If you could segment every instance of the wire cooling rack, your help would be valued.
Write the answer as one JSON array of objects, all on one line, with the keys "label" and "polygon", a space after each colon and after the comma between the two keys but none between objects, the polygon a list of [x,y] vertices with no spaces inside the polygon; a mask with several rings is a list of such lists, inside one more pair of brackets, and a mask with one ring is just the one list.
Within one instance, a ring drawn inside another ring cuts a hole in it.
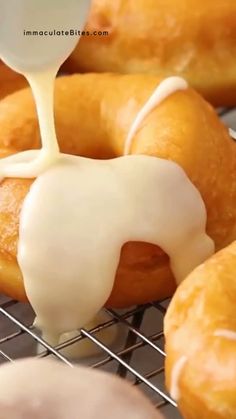
[{"label": "wire cooling rack", "polygon": [[[23,304],[0,296],[0,363],[15,360],[22,357],[32,356],[43,357],[55,357],[72,367],[75,362],[71,356],[71,351],[89,344],[91,348],[99,350],[93,357],[79,359],[82,363],[94,368],[100,368],[116,374],[131,381],[135,385],[140,387],[163,413],[166,418],[173,419],[181,418],[175,402],[169,397],[164,384],[164,358],[165,360],[163,333],[163,319],[169,301],[156,302],[126,310],[106,310],[106,319],[92,328],[85,328],[56,347],[52,347],[42,339],[33,326],[34,313],[28,304]],[[220,109],[219,114],[227,125],[236,128],[236,114],[234,109]],[[108,344],[106,334],[106,332],[118,336],[113,344]]]}]

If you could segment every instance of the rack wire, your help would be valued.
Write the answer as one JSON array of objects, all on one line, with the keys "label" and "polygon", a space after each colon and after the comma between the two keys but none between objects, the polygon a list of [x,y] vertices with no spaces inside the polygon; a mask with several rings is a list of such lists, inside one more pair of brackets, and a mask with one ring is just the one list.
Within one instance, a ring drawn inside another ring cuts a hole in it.
[{"label": "rack wire", "polygon": [[[89,342],[90,346],[99,349],[99,353],[90,358],[84,358],[82,362],[93,368],[100,368],[114,373],[129,380],[135,385],[140,387],[164,414],[166,418],[175,419],[181,418],[176,404],[167,393],[164,383],[164,361],[165,357],[163,333],[163,320],[168,304],[168,300],[152,303],[142,306],[134,307],[128,310],[106,310],[106,320],[91,328],[84,328],[74,336],[70,337],[58,346],[53,347],[43,340],[33,326],[34,313],[29,305],[8,299],[0,296],[0,364],[4,362],[12,362],[21,357],[31,356],[40,357],[55,357],[69,366],[73,366],[74,362],[71,357],[68,349],[79,347]],[[220,109],[218,113],[227,124],[232,124],[231,120],[233,109]],[[113,345],[107,344],[104,332],[109,330],[115,332],[118,337]],[[234,132],[231,132],[232,138],[234,138]]]}]

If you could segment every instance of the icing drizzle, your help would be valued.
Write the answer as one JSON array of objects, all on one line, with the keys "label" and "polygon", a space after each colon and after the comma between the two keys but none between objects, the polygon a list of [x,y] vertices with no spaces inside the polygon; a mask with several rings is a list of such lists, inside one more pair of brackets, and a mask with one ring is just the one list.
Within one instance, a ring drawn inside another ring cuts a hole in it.
[{"label": "icing drizzle", "polygon": [[214,336],[223,337],[230,340],[235,340],[236,342],[236,332],[226,329],[218,329],[214,332]]},{"label": "icing drizzle", "polygon": [[173,76],[165,79],[160,83],[145,104],[138,113],[130,129],[125,142],[124,151],[124,155],[129,154],[131,149],[133,139],[143,121],[152,111],[154,109],[169,96],[180,90],[187,90],[188,86],[187,82],[182,78],[177,76]]},{"label": "icing drizzle", "polygon": [[178,401],[180,397],[179,382],[180,376],[185,365],[187,360],[187,357],[185,356],[181,356],[180,358],[175,364],[172,370],[172,376],[170,390],[170,394],[173,399],[173,400]]}]

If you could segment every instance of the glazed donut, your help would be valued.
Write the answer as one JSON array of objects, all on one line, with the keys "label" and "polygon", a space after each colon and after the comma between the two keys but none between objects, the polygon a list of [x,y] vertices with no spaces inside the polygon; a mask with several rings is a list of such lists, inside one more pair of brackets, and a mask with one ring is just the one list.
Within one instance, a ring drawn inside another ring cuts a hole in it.
[{"label": "glazed donut", "polygon": [[[80,42],[67,63],[67,70],[82,71],[134,73],[145,73],[156,74],[159,78],[164,78],[173,74],[182,76],[210,101],[216,105],[236,105],[236,73],[235,62],[236,48],[235,44],[236,30],[236,3],[232,0],[164,0],[117,0],[113,2],[109,0],[93,0],[91,11],[85,31],[92,35],[83,35]],[[98,32],[105,33],[99,36]]]},{"label": "glazed donut", "polygon": [[[236,210],[235,206],[236,192],[236,145],[210,105],[191,89],[174,93],[153,110],[144,120],[141,128],[136,132],[130,149],[132,154],[145,154],[173,160],[183,168],[190,179],[200,192],[207,208],[207,231],[219,249],[236,237]],[[104,159],[120,156],[124,153],[124,146],[128,131],[140,109],[158,84],[158,78],[145,75],[87,74],[59,78],[56,82],[55,105],[56,128],[61,148],[65,153]],[[158,247],[148,243],[130,242],[123,246],[113,291],[107,303],[108,306],[124,307],[170,296],[175,290],[175,281],[170,269],[168,256]],[[0,290],[14,298],[23,300],[26,298],[19,268],[16,259],[19,223],[19,215],[23,201],[33,180],[19,179],[5,179],[0,186]],[[10,148],[16,151],[25,150],[39,147],[40,142],[36,112],[30,89],[26,89],[10,96],[0,103],[0,146],[10,154]]]},{"label": "glazed donut", "polygon": [[127,419],[161,419],[162,417],[143,394],[127,382],[110,374],[82,367],[71,368],[66,365],[50,360],[42,360],[24,359],[13,364],[7,363],[0,367],[0,384],[1,388],[0,401],[0,419],[10,418],[15,419],[75,419],[79,418],[88,419],[118,419],[122,418]]},{"label": "glazed donut", "polygon": [[8,67],[2,62],[0,60],[0,99],[10,94],[27,86],[27,82],[25,78],[21,75],[15,72]]},{"label": "glazed donut", "polygon": [[177,401],[181,412],[186,419],[234,419],[236,415],[236,321],[235,310],[236,286],[236,242],[233,243],[213,256],[207,261],[194,270],[179,287],[170,304],[165,318],[166,358],[166,382],[171,394]]}]

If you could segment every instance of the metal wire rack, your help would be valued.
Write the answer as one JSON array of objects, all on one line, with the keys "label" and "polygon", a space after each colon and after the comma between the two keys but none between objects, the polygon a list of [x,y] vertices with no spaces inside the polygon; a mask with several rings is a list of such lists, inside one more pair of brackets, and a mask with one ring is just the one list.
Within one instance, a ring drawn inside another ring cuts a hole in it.
[{"label": "metal wire rack", "polygon": [[[106,310],[107,319],[91,329],[84,328],[74,336],[69,338],[56,347],[52,347],[41,338],[33,326],[34,313],[28,304],[23,304],[0,296],[0,364],[7,361],[13,361],[21,357],[31,356],[44,357],[53,356],[72,367],[73,362],[67,350],[88,343],[94,347],[99,348],[100,352],[91,358],[84,358],[82,362],[94,368],[101,368],[119,375],[129,380],[135,385],[140,387],[152,400],[156,407],[161,409],[166,418],[175,419],[182,418],[178,412],[176,403],[172,400],[166,391],[164,383],[164,362],[163,319],[169,301],[156,302],[126,310]],[[235,117],[234,109],[220,109],[219,114],[230,127]],[[114,345],[109,345],[104,337],[104,331],[115,329],[118,337]]]}]

